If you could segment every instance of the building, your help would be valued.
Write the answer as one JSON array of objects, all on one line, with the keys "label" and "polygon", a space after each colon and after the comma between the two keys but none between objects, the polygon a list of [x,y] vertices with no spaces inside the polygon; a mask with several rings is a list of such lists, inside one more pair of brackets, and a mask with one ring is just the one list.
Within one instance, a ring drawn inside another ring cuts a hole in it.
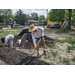
[{"label": "building", "polygon": [[27,23],[25,23],[25,25],[29,25],[32,24],[32,23],[34,19],[32,16],[26,15],[26,16],[28,19]]},{"label": "building", "polygon": [[46,19],[40,19],[40,21],[39,25],[45,25],[44,22]]},{"label": "building", "polygon": [[29,25],[34,24],[35,25],[39,25],[39,21],[35,21],[33,17],[28,15],[25,16],[28,18],[27,24],[26,22],[25,25]]}]

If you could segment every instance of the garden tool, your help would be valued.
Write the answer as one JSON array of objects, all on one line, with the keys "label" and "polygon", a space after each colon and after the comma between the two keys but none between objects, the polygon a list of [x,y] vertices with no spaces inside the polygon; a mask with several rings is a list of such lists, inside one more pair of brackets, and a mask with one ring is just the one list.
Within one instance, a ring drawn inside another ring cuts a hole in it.
[{"label": "garden tool", "polygon": [[[27,61],[25,65],[29,63],[31,60],[32,56],[36,49],[35,47],[34,49],[28,61]],[[41,37],[39,41],[38,40],[37,46],[38,46],[41,40]]]},{"label": "garden tool", "polygon": [[16,42],[20,45],[21,43],[22,38],[26,35],[26,33],[22,36],[23,37]]}]

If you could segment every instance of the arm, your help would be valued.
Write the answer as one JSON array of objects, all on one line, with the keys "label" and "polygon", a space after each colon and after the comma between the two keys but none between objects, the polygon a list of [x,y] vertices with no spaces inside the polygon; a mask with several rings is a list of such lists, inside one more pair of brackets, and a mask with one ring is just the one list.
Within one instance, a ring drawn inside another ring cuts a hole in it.
[{"label": "arm", "polygon": [[41,27],[40,29],[42,33],[42,36],[44,36],[44,28]]},{"label": "arm", "polygon": [[36,40],[33,34],[34,33],[31,33],[34,45],[36,45]]},{"label": "arm", "polygon": [[8,38],[5,38],[5,42],[4,45],[7,45],[8,40],[6,39]]}]

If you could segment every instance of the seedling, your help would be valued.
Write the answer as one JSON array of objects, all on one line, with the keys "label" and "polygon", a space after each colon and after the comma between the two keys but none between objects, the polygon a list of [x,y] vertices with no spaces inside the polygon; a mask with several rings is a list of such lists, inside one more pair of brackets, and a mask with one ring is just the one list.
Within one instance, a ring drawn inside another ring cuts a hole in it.
[{"label": "seedling", "polygon": [[52,52],[52,54],[55,58],[56,57],[58,53],[56,52]]},{"label": "seedling", "polygon": [[64,58],[63,61],[63,63],[66,63],[66,65],[69,65],[70,63],[69,59]]},{"label": "seedling", "polygon": [[53,47],[52,43],[51,45],[50,43],[49,47]]},{"label": "seedling", "polygon": [[70,60],[75,61],[75,57],[74,57]]}]

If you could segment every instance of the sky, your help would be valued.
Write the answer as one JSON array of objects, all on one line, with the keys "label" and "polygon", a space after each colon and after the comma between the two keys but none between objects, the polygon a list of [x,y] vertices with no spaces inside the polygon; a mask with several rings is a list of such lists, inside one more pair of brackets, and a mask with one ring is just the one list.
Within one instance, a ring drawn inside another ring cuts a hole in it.
[{"label": "sky", "polygon": [[[31,13],[35,12],[38,13],[38,16],[42,15],[46,16],[44,17],[47,18],[47,10],[45,9],[22,9],[23,13],[31,15]],[[15,14],[16,13],[18,9],[12,9],[13,14]],[[48,13],[50,10],[51,9],[48,9]]]}]

